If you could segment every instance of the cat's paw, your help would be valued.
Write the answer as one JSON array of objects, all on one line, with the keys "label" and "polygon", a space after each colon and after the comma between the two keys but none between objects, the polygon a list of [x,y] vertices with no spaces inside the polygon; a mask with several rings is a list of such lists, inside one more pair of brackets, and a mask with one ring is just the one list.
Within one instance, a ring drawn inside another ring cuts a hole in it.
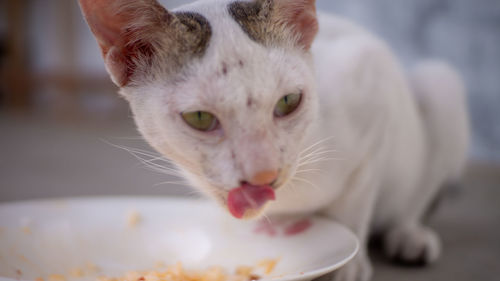
[{"label": "cat's paw", "polygon": [[386,255],[395,262],[407,265],[425,265],[433,263],[438,259],[441,253],[441,243],[437,234],[429,228],[419,225],[411,224],[413,225],[405,225],[397,227],[391,230],[386,234],[384,243]]},{"label": "cat's paw", "polygon": [[371,264],[366,254],[358,253],[358,255],[351,261],[336,271],[331,275],[331,281],[370,281],[373,273],[373,269]]}]

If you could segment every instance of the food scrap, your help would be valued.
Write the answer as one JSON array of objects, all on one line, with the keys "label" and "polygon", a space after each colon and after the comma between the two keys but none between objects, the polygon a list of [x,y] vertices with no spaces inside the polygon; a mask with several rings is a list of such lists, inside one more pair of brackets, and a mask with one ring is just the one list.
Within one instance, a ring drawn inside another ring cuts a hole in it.
[{"label": "food scrap", "polygon": [[129,227],[135,227],[140,223],[142,219],[140,213],[134,210],[129,213],[127,217],[127,223]]},{"label": "food scrap", "polygon": [[72,269],[71,269],[69,273],[71,277],[78,278],[83,277],[84,275],[84,271],[80,268],[74,268]]},{"label": "food scrap", "polygon": [[270,274],[274,269],[278,261],[277,259],[265,259],[267,260],[263,260],[257,264],[259,265],[257,266],[263,267],[265,271],[265,274]]},{"label": "food scrap", "polygon": [[48,281],[66,281],[66,279],[63,275],[59,274],[53,274],[48,277]]},{"label": "food scrap", "polygon": [[[259,275],[254,273],[254,267],[242,266],[236,268],[234,274],[228,274],[225,270],[220,267],[212,267],[204,271],[186,270],[183,268],[182,263],[178,263],[174,266],[167,267],[165,270],[141,271],[135,271],[127,272],[124,276],[115,278],[105,277],[99,277],[97,281],[253,281],[261,279]],[[277,260],[265,260],[259,263],[258,262],[258,267],[262,267],[267,275],[271,273],[277,262]]]},{"label": "food scrap", "polygon": [[32,230],[31,229],[29,226],[23,226],[22,228],[21,226],[21,231],[26,234],[32,234]]},{"label": "food scrap", "polygon": [[87,272],[91,274],[94,274],[100,271],[100,268],[95,264],[91,262],[87,262],[86,267],[85,267]]}]

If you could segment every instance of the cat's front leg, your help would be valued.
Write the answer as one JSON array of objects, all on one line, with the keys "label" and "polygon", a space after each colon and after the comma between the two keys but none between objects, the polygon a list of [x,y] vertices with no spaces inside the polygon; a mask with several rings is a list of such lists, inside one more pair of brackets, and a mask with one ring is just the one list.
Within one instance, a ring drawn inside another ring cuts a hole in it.
[{"label": "cat's front leg", "polygon": [[[324,213],[336,221],[350,228],[355,234],[359,240],[360,246],[359,251],[353,260],[332,274],[331,280],[336,281],[367,281],[371,279],[373,270],[371,263],[367,254],[367,241],[368,233],[380,180],[375,171],[374,166],[368,166],[364,165],[355,170],[351,175],[344,189],[342,196],[333,202],[331,206],[326,209]],[[331,243],[336,243],[333,237]]]}]

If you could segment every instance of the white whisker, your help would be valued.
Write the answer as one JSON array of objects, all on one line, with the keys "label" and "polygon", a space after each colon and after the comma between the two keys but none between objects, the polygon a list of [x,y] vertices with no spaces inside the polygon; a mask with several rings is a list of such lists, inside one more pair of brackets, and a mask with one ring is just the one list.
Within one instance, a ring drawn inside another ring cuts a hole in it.
[{"label": "white whisker", "polygon": [[272,225],[272,220],[265,214],[263,214],[263,218],[266,219],[267,222],[271,225]]},{"label": "white whisker", "polygon": [[191,185],[188,185],[190,184],[184,181],[167,181],[163,182],[157,183],[152,186],[157,187],[161,185],[173,184],[178,185],[186,186],[191,187]]},{"label": "white whisker", "polygon": [[298,164],[297,167],[302,167],[306,165],[309,165],[314,163],[323,162],[334,160],[345,160],[341,158],[336,158],[324,157],[326,158],[321,158],[308,161],[301,163]]},{"label": "white whisker", "polygon": [[306,161],[310,159],[311,158],[317,157],[322,155],[326,155],[332,153],[337,152],[337,150],[320,150],[320,151],[308,154],[308,155],[299,158],[299,161]]},{"label": "white whisker", "polygon": [[168,167],[159,163],[163,162],[168,165],[172,165],[172,162],[161,155],[153,152],[147,151],[140,149],[127,147],[118,145],[105,141],[108,144],[114,147],[124,150],[128,152],[142,163],[146,167],[156,172],[168,175],[179,177],[183,177],[182,173],[174,167]]},{"label": "white whisker", "polygon": [[310,172],[322,172],[322,170],[320,169],[300,169],[296,171],[295,174],[298,174]]},{"label": "white whisker", "polygon": [[316,189],[319,189],[316,185],[308,180],[298,177],[295,176],[291,179],[293,180],[297,180],[308,184],[312,187]]},{"label": "white whisker", "polygon": [[320,144],[325,142],[334,138],[334,136],[329,136],[331,137],[327,137],[316,142],[303,150],[302,151],[299,155],[301,155],[305,153],[308,153],[309,150],[311,150]]},{"label": "white whisker", "polygon": [[112,137],[113,139],[128,140],[143,140],[145,139],[141,136],[124,136],[122,137]]}]

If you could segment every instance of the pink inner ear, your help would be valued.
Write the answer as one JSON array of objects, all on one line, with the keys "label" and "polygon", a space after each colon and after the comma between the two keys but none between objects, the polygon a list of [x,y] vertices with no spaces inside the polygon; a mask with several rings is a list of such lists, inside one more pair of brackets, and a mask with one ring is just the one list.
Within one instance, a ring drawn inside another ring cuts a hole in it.
[{"label": "pink inner ear", "polygon": [[296,19],[295,30],[299,32],[301,36],[299,43],[305,47],[305,49],[309,50],[312,44],[317,33],[319,28],[315,12],[314,14],[308,12],[304,13],[298,14]]},{"label": "pink inner ear", "polygon": [[104,0],[79,0],[80,4],[85,17],[100,46],[104,57],[110,48],[114,46],[120,45],[122,39],[121,36],[123,26],[127,24],[132,19],[127,19],[117,14],[116,9],[116,1]]},{"label": "pink inner ear", "polygon": [[316,13],[315,0],[279,0],[278,4],[288,25],[292,26],[294,32],[298,33],[300,35],[298,43],[303,46],[307,50],[309,50],[319,29]]},{"label": "pink inner ear", "polygon": [[135,69],[134,60],[138,58],[148,58],[152,56],[153,51],[152,44],[147,38],[152,38],[155,31],[162,23],[161,21],[165,19],[164,15],[169,13],[159,4],[154,0],[79,0],[84,15],[101,49],[108,71],[112,78],[113,82],[119,86],[124,86],[128,83],[130,76],[134,73]]}]

